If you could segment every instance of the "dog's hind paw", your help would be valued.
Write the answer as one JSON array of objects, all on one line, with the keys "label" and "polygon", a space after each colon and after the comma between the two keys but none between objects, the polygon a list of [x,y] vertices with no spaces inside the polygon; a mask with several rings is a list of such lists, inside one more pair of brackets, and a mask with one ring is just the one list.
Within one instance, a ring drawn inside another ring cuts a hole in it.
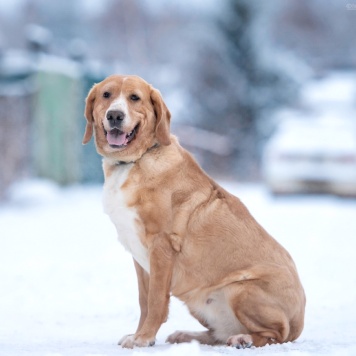
[{"label": "dog's hind paw", "polygon": [[195,332],[181,331],[177,331],[172,334],[166,339],[166,342],[173,344],[178,343],[188,343],[194,340],[195,340],[202,344],[213,345],[215,345],[217,341],[215,337],[213,335],[211,331]]},{"label": "dog's hind paw", "polygon": [[227,340],[227,345],[230,346],[236,347],[237,349],[241,349],[250,348],[253,344],[252,336],[247,334],[237,334],[239,335],[234,335],[229,337]]}]

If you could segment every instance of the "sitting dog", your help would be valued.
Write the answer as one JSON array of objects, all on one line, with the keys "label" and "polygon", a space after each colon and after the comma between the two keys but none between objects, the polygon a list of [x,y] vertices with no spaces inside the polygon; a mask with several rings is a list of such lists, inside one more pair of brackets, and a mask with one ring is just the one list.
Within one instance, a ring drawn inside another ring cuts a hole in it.
[{"label": "sitting dog", "polygon": [[301,334],[304,325],[305,295],[294,263],[288,252],[259,225],[239,199],[227,192],[208,176],[186,150],[181,147],[176,137],[170,134],[170,114],[159,91],[137,76],[124,76],[114,75],[95,85],[90,91],[86,100],[85,116],[87,121],[83,144],[87,143],[94,134],[97,151],[103,157],[104,183],[104,208],[117,229],[119,240],[132,255],[137,274],[141,315],[136,332],[123,337],[119,343],[124,348],[152,346],[155,342],[155,336],[161,325],[167,319],[170,296],[175,296],[185,303],[191,314],[208,330],[201,332],[178,331],[168,337],[169,344],[194,341],[209,345],[226,344],[241,348],[293,341]]}]

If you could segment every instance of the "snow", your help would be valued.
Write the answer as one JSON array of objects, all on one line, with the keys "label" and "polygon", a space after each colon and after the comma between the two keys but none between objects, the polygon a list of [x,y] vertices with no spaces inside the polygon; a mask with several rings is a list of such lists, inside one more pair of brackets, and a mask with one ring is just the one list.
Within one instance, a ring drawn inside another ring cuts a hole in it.
[{"label": "snow", "polygon": [[328,109],[335,106],[341,106],[354,105],[356,97],[356,73],[353,71],[335,71],[319,80],[315,80],[306,85],[303,91],[301,100],[312,106],[317,106]]},{"label": "snow", "polygon": [[73,78],[80,78],[81,73],[78,63],[69,59],[59,57],[52,55],[45,54],[41,54],[39,58],[38,65],[38,70],[45,72],[61,74]]},{"label": "snow", "polygon": [[138,322],[139,314],[135,273],[131,258],[117,242],[115,230],[108,217],[102,212],[101,201],[102,188],[98,186],[60,188],[50,182],[34,181],[13,186],[8,203],[0,205],[0,355],[46,355],[50,356],[69,355],[193,355],[290,355],[294,356],[317,355],[356,355],[356,260],[354,256],[356,248],[356,200],[325,196],[304,196],[273,198],[260,185],[241,185],[231,182],[222,184],[229,190],[238,195],[264,227],[290,251],[297,265],[307,296],[307,304],[305,330],[296,342],[244,350],[238,350],[224,346],[211,347],[197,344],[166,345],[165,338],[177,329],[198,330],[202,328],[189,314],[178,300],[172,299],[169,319],[161,328],[157,336],[156,345],[152,348],[125,350],[117,346],[117,341],[125,334],[134,332]]},{"label": "snow", "polygon": [[273,138],[268,144],[266,150],[279,151],[279,153],[313,156],[311,155],[320,155],[328,157],[338,156],[344,154],[356,154],[356,126],[353,122],[343,121],[339,119],[335,120],[331,117],[315,117],[302,119],[290,118],[282,122]]}]

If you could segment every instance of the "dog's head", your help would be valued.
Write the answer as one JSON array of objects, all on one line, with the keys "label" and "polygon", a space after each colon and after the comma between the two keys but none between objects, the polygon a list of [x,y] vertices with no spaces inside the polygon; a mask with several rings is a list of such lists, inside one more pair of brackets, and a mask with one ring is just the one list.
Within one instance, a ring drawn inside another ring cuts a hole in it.
[{"label": "dog's head", "polygon": [[124,76],[114,75],[93,86],[88,95],[86,101],[85,115],[87,123],[83,140],[83,144],[89,143],[94,131],[95,141],[98,153],[109,158],[120,161],[136,161],[149,149],[157,144],[170,145],[170,114],[159,92],[142,79],[136,76]]}]

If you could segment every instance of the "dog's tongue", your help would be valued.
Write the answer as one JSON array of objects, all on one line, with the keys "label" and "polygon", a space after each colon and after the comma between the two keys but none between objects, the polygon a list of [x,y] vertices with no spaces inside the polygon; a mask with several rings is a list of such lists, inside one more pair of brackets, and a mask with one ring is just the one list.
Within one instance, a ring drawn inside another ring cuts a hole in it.
[{"label": "dog's tongue", "polygon": [[108,132],[107,135],[107,140],[110,145],[120,146],[126,144],[127,140],[126,137],[126,133],[122,133],[119,131],[115,129],[113,130]]}]

